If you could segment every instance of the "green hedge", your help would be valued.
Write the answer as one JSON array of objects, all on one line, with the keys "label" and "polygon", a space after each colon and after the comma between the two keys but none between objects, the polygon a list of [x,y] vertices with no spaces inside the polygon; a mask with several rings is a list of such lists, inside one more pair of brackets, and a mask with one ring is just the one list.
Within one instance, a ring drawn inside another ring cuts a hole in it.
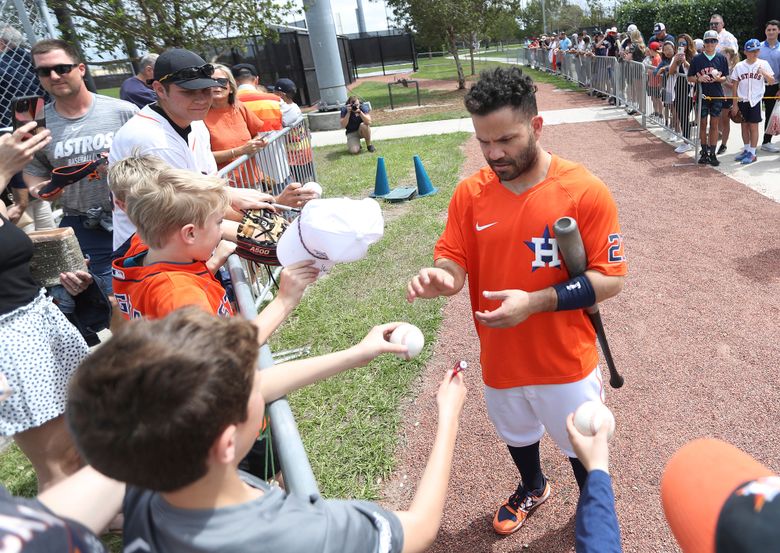
[{"label": "green hedge", "polygon": [[717,13],[723,16],[726,29],[736,36],[741,47],[748,38],[764,39],[763,34],[755,37],[756,5],[755,0],[668,0],[664,2],[647,2],[647,0],[627,0],[619,5],[616,12],[616,17],[619,29],[623,30],[631,23],[636,24],[645,37],[651,36],[655,22],[664,22],[668,32],[676,36],[681,33],[686,33],[695,38],[701,38],[709,26],[710,15]]}]

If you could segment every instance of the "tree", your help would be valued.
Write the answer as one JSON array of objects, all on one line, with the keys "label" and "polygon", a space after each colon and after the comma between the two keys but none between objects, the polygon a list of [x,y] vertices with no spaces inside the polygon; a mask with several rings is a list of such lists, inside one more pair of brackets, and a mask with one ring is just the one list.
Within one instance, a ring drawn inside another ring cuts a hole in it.
[{"label": "tree", "polygon": [[100,49],[111,50],[119,46],[125,47],[129,41],[134,41],[140,47],[153,52],[160,52],[173,46],[199,51],[215,40],[226,38],[238,42],[240,37],[254,35],[268,36],[274,34],[273,24],[282,23],[284,17],[294,9],[291,0],[77,0],[50,0],[49,4],[53,9],[67,8],[72,15],[79,19],[78,34],[81,40],[88,41]]}]

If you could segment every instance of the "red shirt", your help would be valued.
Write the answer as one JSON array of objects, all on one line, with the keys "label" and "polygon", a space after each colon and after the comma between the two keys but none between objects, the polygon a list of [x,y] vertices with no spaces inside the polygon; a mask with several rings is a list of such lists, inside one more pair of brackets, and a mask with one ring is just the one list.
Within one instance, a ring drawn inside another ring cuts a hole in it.
[{"label": "red shirt", "polygon": [[[607,275],[625,275],[627,270],[615,203],[606,185],[582,166],[554,156],[545,180],[520,194],[515,194],[502,185],[488,166],[458,184],[450,204],[446,227],[434,250],[435,259],[445,258],[455,262],[467,271],[472,311],[495,310],[501,302],[485,299],[481,292],[511,289],[537,291],[568,280],[570,276],[561,260],[553,232],[553,225],[559,217],[570,216],[577,220],[588,257],[588,267]],[[495,388],[576,382],[588,375],[598,363],[594,331],[583,309],[537,314],[512,328],[491,328],[475,322],[481,345],[481,361],[484,383]]]}]

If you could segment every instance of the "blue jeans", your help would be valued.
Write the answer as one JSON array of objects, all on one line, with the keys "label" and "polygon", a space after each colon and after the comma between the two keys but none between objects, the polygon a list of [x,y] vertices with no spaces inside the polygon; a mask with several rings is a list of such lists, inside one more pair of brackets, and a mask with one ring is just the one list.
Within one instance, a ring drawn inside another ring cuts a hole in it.
[{"label": "blue jeans", "polygon": [[[55,303],[64,314],[72,314],[75,310],[75,300],[62,285],[57,285],[48,289],[49,295],[53,298]],[[92,273],[93,278],[103,292],[108,296],[113,295],[112,286],[112,273],[110,266],[99,273]]]}]

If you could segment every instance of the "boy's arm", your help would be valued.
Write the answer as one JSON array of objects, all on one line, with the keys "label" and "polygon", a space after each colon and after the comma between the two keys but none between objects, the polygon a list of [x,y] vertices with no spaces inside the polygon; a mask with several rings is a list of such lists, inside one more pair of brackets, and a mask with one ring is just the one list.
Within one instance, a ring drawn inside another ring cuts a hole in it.
[{"label": "boy's arm", "polygon": [[348,369],[363,366],[382,353],[407,353],[407,346],[391,343],[387,340],[394,329],[402,323],[395,322],[373,327],[361,342],[348,349],[312,358],[282,363],[263,370],[260,385],[263,397],[266,402],[271,402],[293,391]]},{"label": "boy's arm", "polygon": [[319,269],[315,268],[312,260],[305,260],[288,266],[281,272],[279,287],[276,297],[261,311],[253,321],[258,328],[258,342],[263,345],[271,335],[299,303],[307,286],[315,281],[319,275]]},{"label": "boy's arm", "polygon": [[409,510],[396,512],[404,531],[404,540],[403,553],[415,553],[424,551],[433,543],[440,527],[451,469],[456,437],[459,423],[459,417],[465,400],[466,390],[460,373],[453,377],[451,369],[445,376],[439,388],[437,398],[439,415],[437,431],[432,450]]},{"label": "boy's arm", "polygon": [[604,423],[594,437],[588,437],[580,433],[573,424],[573,413],[567,417],[566,425],[571,444],[578,458],[588,471],[588,476],[577,506],[575,535],[577,551],[585,553],[620,553],[622,550],[619,525],[616,517],[614,496],[609,475],[607,438],[610,426]]},{"label": "boy's arm", "polygon": [[125,484],[108,478],[104,476],[91,467],[87,466],[39,495],[37,499],[56,515],[78,522],[97,534],[103,532],[110,522],[120,511],[125,490]]}]

